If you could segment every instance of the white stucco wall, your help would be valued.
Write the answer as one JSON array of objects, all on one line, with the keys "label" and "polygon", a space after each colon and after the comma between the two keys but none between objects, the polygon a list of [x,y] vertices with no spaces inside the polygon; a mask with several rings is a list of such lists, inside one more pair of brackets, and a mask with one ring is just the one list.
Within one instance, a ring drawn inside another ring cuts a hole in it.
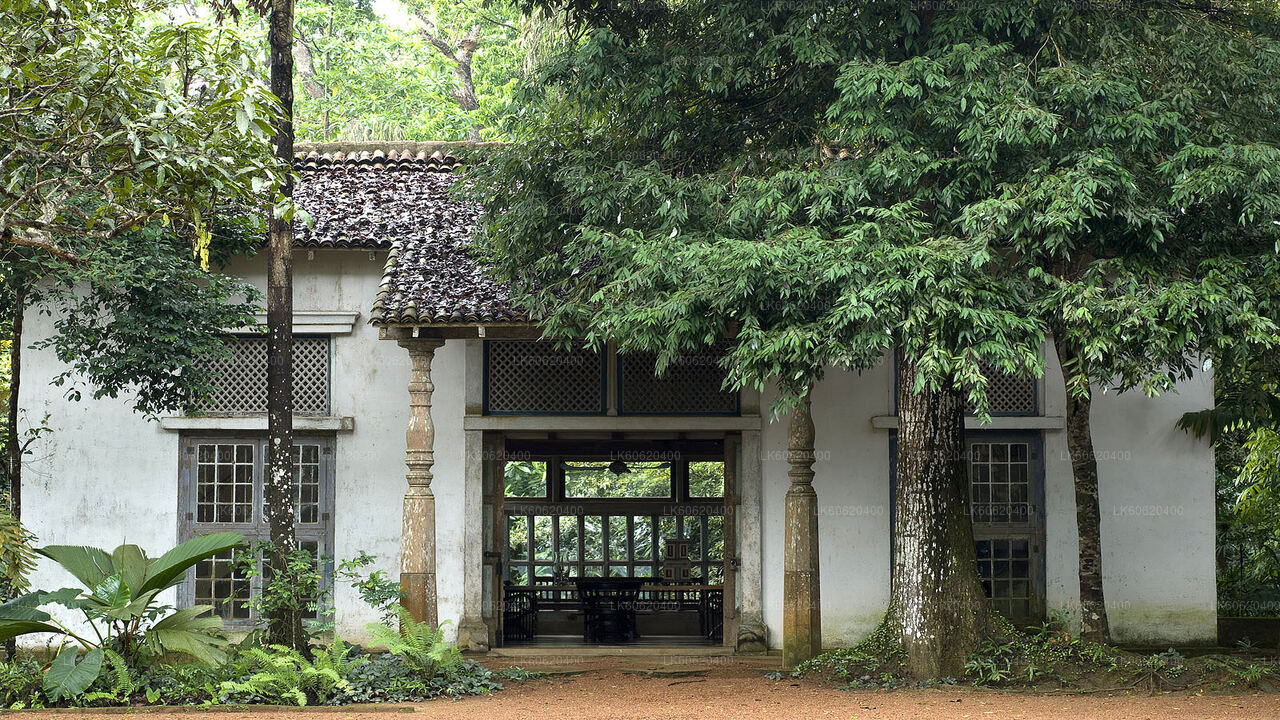
[{"label": "white stucco wall", "polygon": [[[1212,376],[1205,374],[1179,384],[1176,391],[1151,399],[1137,392],[1119,394],[1094,391],[1091,428],[1098,458],[1104,586],[1113,638],[1122,644],[1216,644],[1215,475],[1213,447],[1174,427],[1182,414],[1214,405]],[[1046,470],[1047,606],[1078,616],[1077,529],[1070,460],[1064,432],[1046,432],[1045,437]],[[1056,355],[1049,349],[1044,392],[1046,415],[1065,415],[1065,389]]]},{"label": "white stucco wall", "polygon": [[[178,537],[178,434],[132,413],[128,399],[70,402],[48,382],[63,369],[50,352],[27,351],[22,403],[30,419],[48,415],[52,433],[39,440],[25,468],[24,518],[40,544],[88,544],[111,548],[123,542],[137,543],[154,556],[174,545]],[[391,341],[379,341],[377,329],[368,325],[368,311],[382,275],[385,253],[338,250],[295,253],[295,311],[359,311],[352,333],[333,336],[331,415],[353,417],[354,431],[337,433],[335,447],[334,557],[342,561],[364,550],[378,557],[377,567],[398,578],[401,501],[405,488],[404,431],[408,419],[408,353]],[[435,489],[438,499],[440,617],[456,619],[461,610],[461,516],[449,508],[461,507],[462,473],[463,356],[461,343],[450,343],[436,355],[434,411],[437,422]],[[348,586],[335,587],[337,631],[356,642],[365,638],[365,625],[378,619]],[[32,580],[36,588],[74,585],[73,579],[47,561],[41,563]],[[244,260],[229,269],[263,288],[266,284],[261,260]],[[51,332],[52,320],[34,313],[27,318],[28,337],[33,341]]]},{"label": "white stucco wall", "polygon": [[[830,371],[811,393],[811,410],[815,428],[815,489],[818,500],[823,644],[830,646],[854,644],[872,631],[880,622],[889,599],[890,575],[890,538],[889,433],[872,427],[870,417],[892,414],[892,363],[887,359],[877,367],[861,374],[838,370]],[[762,500],[764,617],[771,646],[780,647],[782,637],[784,521],[784,497],[789,484],[786,459],[787,417],[767,423],[762,437]],[[762,400],[762,413],[776,397],[768,392]]]},{"label": "white stucco wall", "polygon": [[[1135,394],[1098,396],[1094,410],[1094,433],[1100,455],[1105,577],[1114,635],[1122,642],[1211,643],[1215,636],[1213,457],[1211,449],[1172,427],[1181,413],[1212,404],[1212,381],[1200,377],[1157,401]],[[41,544],[92,544],[110,548],[127,540],[157,555],[177,542],[178,434],[131,413],[128,399],[70,402],[48,382],[62,369],[50,352],[27,351],[22,402],[30,419],[49,414],[53,433],[39,440],[25,469],[25,518]],[[331,414],[354,418],[354,431],[336,434],[335,558],[342,560],[368,550],[392,579],[398,576],[409,365],[407,353],[366,323],[381,275],[384,252],[298,251],[295,261],[295,310],[360,312],[352,334],[334,336]],[[888,359],[862,374],[832,370],[813,392],[822,579],[823,639],[829,647],[857,643],[878,624],[888,601],[890,569],[889,431],[872,427],[871,417],[893,415],[892,364]],[[437,577],[440,617],[456,624],[463,607],[464,342],[452,340],[437,352],[433,368],[436,439],[433,489],[437,498]],[[1073,611],[1077,596],[1075,507],[1064,433],[1045,431],[1046,591],[1048,608]],[[764,423],[760,448],[763,613],[771,645],[780,645],[782,628],[783,500],[787,487],[786,418]],[[365,638],[364,626],[377,618],[341,583],[335,590],[337,632],[356,642]],[[1051,350],[1041,403],[1045,416],[1063,416],[1066,394]],[[33,579],[37,587],[72,585],[72,579],[44,562]],[[264,286],[261,261],[246,260],[232,270]],[[33,313],[27,320],[31,340],[50,332],[51,320]],[[764,412],[774,397],[767,392],[761,401]]]},{"label": "white stucco wall", "polygon": [[[1201,375],[1156,400],[1134,392],[1120,395],[1096,393],[1092,423],[1099,460],[1105,588],[1115,641],[1136,644],[1211,644],[1216,642],[1216,610],[1214,532],[1214,465],[1212,448],[1173,427],[1182,413],[1212,406],[1212,379]],[[826,646],[855,645],[879,624],[889,599],[891,548],[890,447],[888,430],[872,428],[871,417],[894,414],[892,362],[888,359],[863,374],[832,370],[813,390],[812,411],[816,432],[815,490],[818,496],[823,641]],[[1043,431],[1045,455],[1046,605],[1050,609],[1078,615],[1077,533],[1073,479],[1063,430]],[[782,645],[784,499],[788,484],[786,456],[787,420],[784,416],[766,424],[762,445],[763,505],[762,509],[764,617],[771,647]],[[1045,348],[1048,365],[1042,385],[1042,413],[1049,417],[1065,416],[1065,388],[1052,346]]]}]

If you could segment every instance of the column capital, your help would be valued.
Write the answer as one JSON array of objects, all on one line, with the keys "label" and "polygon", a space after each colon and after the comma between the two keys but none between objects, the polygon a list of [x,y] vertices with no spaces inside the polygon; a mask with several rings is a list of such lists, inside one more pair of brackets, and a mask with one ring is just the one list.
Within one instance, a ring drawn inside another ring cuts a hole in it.
[{"label": "column capital", "polygon": [[788,438],[787,461],[789,465],[788,475],[794,489],[799,490],[795,485],[811,486],[815,474],[812,468],[815,461],[815,427],[812,419],[810,401],[807,393],[797,407],[792,410],[788,430]]}]

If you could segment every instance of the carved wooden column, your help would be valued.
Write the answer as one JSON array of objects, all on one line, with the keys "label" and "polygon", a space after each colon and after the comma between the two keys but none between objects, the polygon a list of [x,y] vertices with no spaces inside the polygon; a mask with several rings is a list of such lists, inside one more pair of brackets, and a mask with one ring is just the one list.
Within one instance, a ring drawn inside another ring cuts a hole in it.
[{"label": "carved wooden column", "polygon": [[791,414],[788,435],[788,453],[790,486],[786,495],[785,510],[783,654],[784,667],[791,668],[821,652],[818,523],[816,494],[812,485],[815,431],[808,396]]},{"label": "carved wooden column", "polygon": [[431,470],[434,463],[434,427],[431,415],[431,401],[434,388],[431,379],[431,367],[435,351],[445,343],[441,339],[415,338],[397,342],[408,351],[411,359],[411,376],[408,388],[410,399],[410,417],[406,432],[407,488],[403,503],[403,517],[401,567],[401,592],[404,606],[415,620],[424,621],[433,627],[438,626],[435,538],[435,499],[430,487],[433,476]]}]

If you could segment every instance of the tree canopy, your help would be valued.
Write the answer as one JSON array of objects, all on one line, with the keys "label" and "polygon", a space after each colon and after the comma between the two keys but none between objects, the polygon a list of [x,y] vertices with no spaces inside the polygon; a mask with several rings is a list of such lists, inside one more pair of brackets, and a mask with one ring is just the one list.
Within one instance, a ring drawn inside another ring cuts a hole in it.
[{"label": "tree canopy", "polygon": [[[1152,387],[1151,360],[1189,371],[1189,351],[1240,332],[1268,332],[1248,279],[1273,263],[1277,207],[1274,132],[1277,48],[1273,8],[1249,3],[1080,6],[1063,2],[934,4],[653,2],[627,5],[574,4],[585,41],[553,57],[526,96],[552,94],[551,111],[512,122],[516,144],[476,171],[476,194],[490,209],[482,246],[526,306],[556,333],[615,337],[628,346],[677,353],[731,331],[740,339],[729,360],[739,383],[776,379],[793,392],[826,366],[865,367],[893,346],[920,357],[922,379],[956,377],[981,405],[984,367],[1025,374],[1040,371],[1038,343],[1050,328],[1077,337],[1128,384]],[[1162,321],[1208,315],[1206,323]]]}]

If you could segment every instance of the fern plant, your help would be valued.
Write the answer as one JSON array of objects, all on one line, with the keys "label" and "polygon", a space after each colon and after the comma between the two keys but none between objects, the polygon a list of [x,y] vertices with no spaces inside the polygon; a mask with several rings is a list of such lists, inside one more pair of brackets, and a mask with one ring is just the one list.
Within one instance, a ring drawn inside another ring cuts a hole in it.
[{"label": "fern plant", "polygon": [[362,658],[349,660],[350,647],[338,640],[329,648],[320,648],[315,651],[315,661],[308,661],[302,654],[283,645],[272,645],[267,649],[252,647],[246,651],[256,671],[244,681],[224,681],[221,685],[223,698],[247,698],[263,702],[304,706],[311,704],[322,704],[350,690],[351,685],[347,677],[353,669],[367,661]]},{"label": "fern plant", "polygon": [[439,673],[446,673],[461,664],[462,656],[456,645],[443,640],[443,628],[447,625],[448,620],[433,628],[428,623],[415,620],[403,606],[397,605],[394,610],[400,626],[398,631],[384,624],[372,623],[366,626],[374,643],[381,645],[390,653],[402,658],[424,680],[430,680]]},{"label": "fern plant", "polygon": [[27,579],[35,566],[35,551],[32,545],[34,538],[8,510],[9,502],[6,494],[0,491],[0,599],[6,600],[26,592],[29,588]]}]

